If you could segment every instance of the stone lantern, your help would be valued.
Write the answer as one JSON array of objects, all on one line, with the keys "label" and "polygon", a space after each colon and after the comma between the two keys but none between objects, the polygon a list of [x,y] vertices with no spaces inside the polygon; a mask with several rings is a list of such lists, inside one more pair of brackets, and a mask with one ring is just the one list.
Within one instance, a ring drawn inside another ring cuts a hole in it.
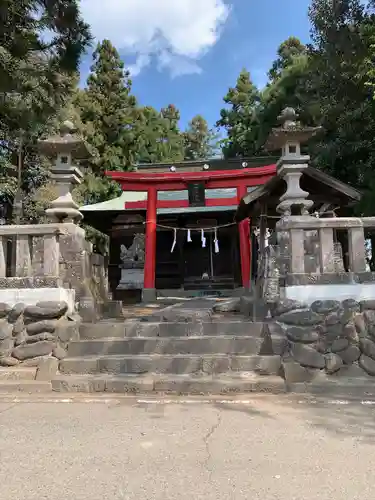
[{"label": "stone lantern", "polygon": [[280,202],[276,210],[283,215],[287,216],[292,214],[292,209],[296,209],[299,215],[309,215],[309,209],[313,206],[313,201],[307,199],[309,193],[301,189],[300,184],[300,180],[303,170],[307,168],[310,160],[310,156],[301,154],[301,145],[305,143],[319,131],[322,127],[303,127],[297,121],[297,116],[294,108],[285,108],[279,118],[282,126],[273,129],[265,145],[266,149],[270,151],[281,150],[282,154],[280,159],[277,164],[277,175],[285,180],[287,186],[287,190],[280,198]]},{"label": "stone lantern", "polygon": [[44,140],[38,141],[39,150],[44,156],[51,157],[55,160],[55,164],[51,169],[51,178],[56,184],[58,192],[58,198],[51,202],[50,208],[46,210],[47,216],[54,222],[79,222],[83,217],[72,197],[71,192],[72,188],[82,182],[83,175],[79,168],[71,163],[75,159],[83,159],[89,156],[88,151],[84,142],[81,138],[74,134],[75,128],[71,122],[65,120],[60,129],[60,135],[50,137]]}]

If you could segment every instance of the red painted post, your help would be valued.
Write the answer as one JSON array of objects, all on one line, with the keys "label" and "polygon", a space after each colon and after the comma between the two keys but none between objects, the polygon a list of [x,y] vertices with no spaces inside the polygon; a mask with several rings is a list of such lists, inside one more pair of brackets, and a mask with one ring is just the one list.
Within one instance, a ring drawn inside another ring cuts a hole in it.
[{"label": "red painted post", "polygon": [[148,192],[147,201],[146,226],[145,251],[144,283],[144,289],[155,289],[155,280],[156,258],[156,229],[157,207],[157,190],[153,188],[149,188]]},{"label": "red painted post", "polygon": [[[240,248],[241,269],[242,281],[242,286],[246,289],[250,289],[250,281],[251,259],[250,227],[250,219],[245,219],[239,223],[238,230],[239,230]],[[238,202],[247,194],[247,190],[246,185],[241,185],[237,187],[237,192]]]}]

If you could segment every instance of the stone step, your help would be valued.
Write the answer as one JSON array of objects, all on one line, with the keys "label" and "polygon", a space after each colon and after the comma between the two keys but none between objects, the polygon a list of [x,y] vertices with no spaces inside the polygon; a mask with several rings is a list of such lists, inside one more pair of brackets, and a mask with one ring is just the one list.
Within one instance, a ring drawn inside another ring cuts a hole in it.
[{"label": "stone step", "polygon": [[0,394],[9,393],[19,392],[30,393],[44,393],[52,391],[52,387],[51,382],[44,381],[26,380],[0,380]]},{"label": "stone step", "polygon": [[0,382],[5,381],[16,381],[31,380],[35,380],[36,376],[37,368],[35,367],[20,367],[17,366],[13,367],[9,367],[5,368],[5,367],[0,368]]},{"label": "stone step", "polygon": [[272,353],[269,338],[246,336],[201,336],[195,337],[192,336],[188,337],[173,337],[169,338],[151,337],[123,338],[125,339],[113,338],[90,340],[73,341],[69,344],[68,353],[69,357],[100,355],[112,355],[165,354],[169,355],[180,354],[193,354],[197,355],[214,354],[248,354]]},{"label": "stone step", "polygon": [[181,374],[204,373],[209,374],[222,373],[230,371],[237,372],[258,372],[264,374],[279,374],[281,365],[281,356],[237,355],[193,355],[189,354],[167,355],[154,355],[89,356],[64,358],[60,363],[60,372],[66,374],[92,374],[101,373],[124,374],[165,373]]},{"label": "stone step", "polygon": [[143,394],[156,393],[186,395],[209,395],[251,393],[263,393],[278,394],[286,392],[285,383],[281,377],[275,376],[264,376],[256,374],[242,374],[224,373],[218,376],[167,375],[154,374],[140,375],[120,375],[114,376],[106,374],[96,375],[62,375],[55,378],[52,382],[53,391],[62,392],[71,392],[88,393],[103,392],[125,394]]},{"label": "stone step", "polygon": [[144,322],[134,321],[125,322],[115,321],[105,321],[96,323],[82,323],[80,326],[80,339],[116,338],[133,337],[168,337],[201,336],[205,335],[212,336],[218,335],[255,336],[263,336],[264,326],[261,322],[232,321],[226,322],[226,321],[195,323],[177,323]]},{"label": "stone step", "polygon": [[341,399],[350,398],[359,398],[364,399],[368,398],[373,399],[375,396],[375,378],[364,374],[363,377],[347,377],[345,376],[337,377],[328,376],[319,378],[311,382],[299,382],[286,384],[289,392],[300,394],[308,394],[316,396],[330,396]]}]

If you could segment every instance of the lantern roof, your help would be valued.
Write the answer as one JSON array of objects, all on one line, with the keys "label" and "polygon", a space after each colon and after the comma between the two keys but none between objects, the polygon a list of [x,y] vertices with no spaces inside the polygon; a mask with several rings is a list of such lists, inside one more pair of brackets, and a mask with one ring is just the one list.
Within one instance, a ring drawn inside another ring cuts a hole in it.
[{"label": "lantern roof", "polygon": [[80,159],[88,158],[89,154],[86,144],[82,138],[75,134],[76,129],[73,123],[69,121],[62,122],[60,129],[60,134],[58,135],[51,136],[46,139],[38,141],[39,151],[46,156],[69,155],[75,158]]}]

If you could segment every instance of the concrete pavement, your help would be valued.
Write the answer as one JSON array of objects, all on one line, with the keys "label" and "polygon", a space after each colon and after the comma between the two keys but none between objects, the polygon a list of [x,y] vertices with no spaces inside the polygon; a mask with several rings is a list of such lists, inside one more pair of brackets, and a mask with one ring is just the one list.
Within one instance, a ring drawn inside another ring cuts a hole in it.
[{"label": "concrete pavement", "polygon": [[251,500],[373,500],[375,475],[372,458],[375,453],[375,406],[369,403],[303,399],[286,396],[262,396],[231,403],[205,399],[173,399],[166,404],[161,400],[139,400],[132,398],[84,398],[76,395],[73,403],[54,402],[47,396],[16,402],[10,397],[0,400],[0,499],[5,500],[155,500],[198,500]]}]

